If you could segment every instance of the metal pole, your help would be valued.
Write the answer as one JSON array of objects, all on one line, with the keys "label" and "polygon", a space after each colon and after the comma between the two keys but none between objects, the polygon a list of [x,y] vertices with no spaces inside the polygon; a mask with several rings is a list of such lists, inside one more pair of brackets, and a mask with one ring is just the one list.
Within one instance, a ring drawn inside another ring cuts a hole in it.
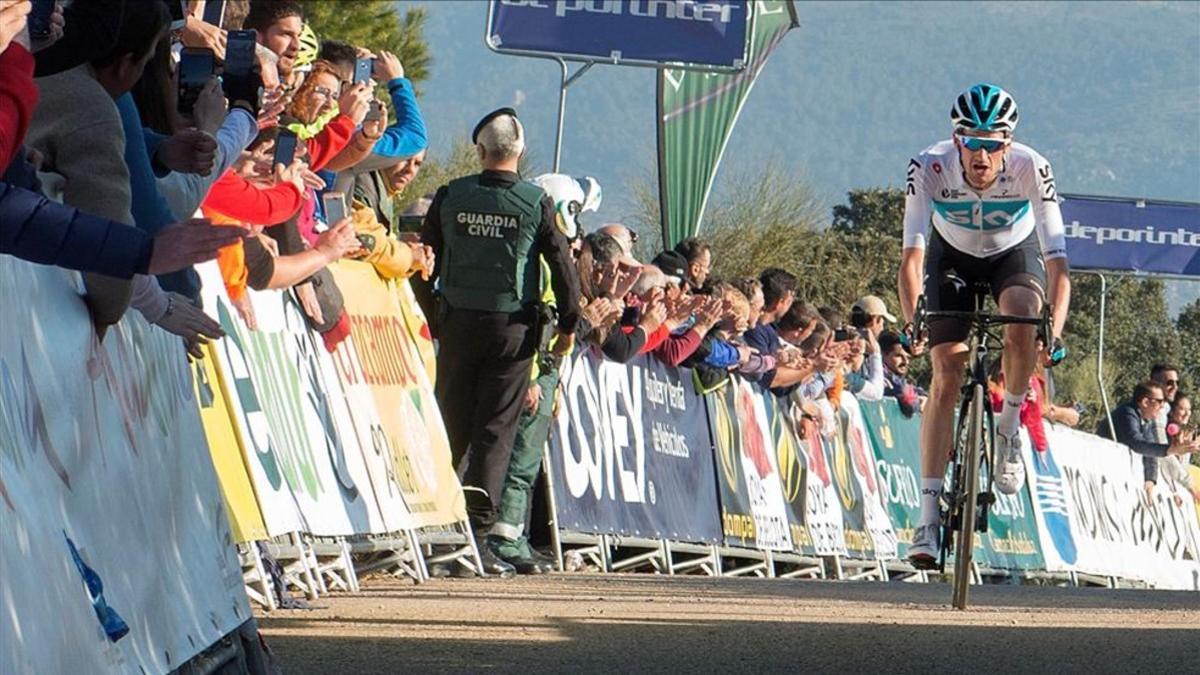
[{"label": "metal pole", "polygon": [[1116,442],[1115,431],[1111,415],[1111,408],[1103,377],[1104,367],[1104,346],[1106,311],[1107,280],[1105,274],[1098,274],[1101,284],[1099,335],[1099,341],[1097,361],[1097,381],[1100,391],[1108,423],[1109,434]]},{"label": "metal pole", "polygon": [[567,89],[596,62],[591,61],[585,62],[574,74],[570,74],[566,61],[560,57],[554,58],[560,64],[560,91],[553,167],[552,172],[557,174],[560,169],[561,152],[564,126]]}]

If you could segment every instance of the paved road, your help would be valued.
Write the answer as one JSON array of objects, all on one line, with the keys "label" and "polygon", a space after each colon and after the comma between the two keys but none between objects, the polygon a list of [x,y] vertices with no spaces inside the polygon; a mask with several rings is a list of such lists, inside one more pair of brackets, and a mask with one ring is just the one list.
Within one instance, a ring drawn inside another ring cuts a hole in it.
[{"label": "paved road", "polygon": [[506,672],[799,672],[803,671],[952,672],[1200,672],[1200,593],[1006,586],[976,587],[972,593],[973,609],[964,613],[949,609],[950,588],[944,584],[873,583],[577,574],[503,580],[436,580],[421,586],[380,576],[365,580],[362,594],[324,597],[309,611],[277,611],[262,619],[261,626],[287,673]]}]

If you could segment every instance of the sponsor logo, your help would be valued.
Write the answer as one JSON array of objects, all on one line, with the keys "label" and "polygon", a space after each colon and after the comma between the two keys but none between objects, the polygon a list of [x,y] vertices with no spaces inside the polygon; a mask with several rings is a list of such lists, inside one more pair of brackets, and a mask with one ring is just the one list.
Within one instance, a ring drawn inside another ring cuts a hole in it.
[{"label": "sponsor logo", "polygon": [[584,16],[589,14],[628,15],[641,18],[650,19],[729,24],[733,17],[733,12],[742,8],[733,4],[716,2],[696,2],[692,0],[683,0],[675,2],[665,2],[657,0],[501,0],[499,5],[541,10],[553,10],[555,17],[563,18],[570,14]]},{"label": "sponsor logo", "polygon": [[941,191],[942,199],[959,199],[969,196],[966,192],[953,188],[946,188]]},{"label": "sponsor logo", "polygon": [[1029,201],[993,202],[946,202],[934,199],[933,204],[936,211],[946,222],[963,227],[977,228],[987,231],[1009,229],[1029,212]]},{"label": "sponsor logo", "polygon": [[1038,169],[1039,182],[1043,201],[1049,202],[1053,202],[1057,201],[1057,195],[1055,182],[1050,165],[1047,164]]},{"label": "sponsor logo", "polygon": [[1038,506],[1051,541],[1059,557],[1067,564],[1075,564],[1077,557],[1077,548],[1071,531],[1068,507],[1062,474],[1054,459],[1051,448],[1043,452],[1034,452],[1035,491]]},{"label": "sponsor logo", "polygon": [[1161,246],[1183,246],[1200,248],[1200,231],[1190,231],[1181,227],[1174,230],[1160,230],[1151,225],[1138,228],[1131,228],[1081,225],[1077,219],[1065,224],[1065,237],[1071,239],[1087,239],[1100,246],[1110,242],[1146,244]]},{"label": "sponsor logo", "polygon": [[803,497],[805,485],[805,471],[804,464],[799,455],[791,425],[784,418],[786,413],[782,410],[778,410],[773,418],[772,431],[776,438],[776,458],[785,499],[789,503],[793,504]]},{"label": "sponsor logo", "polygon": [[915,182],[916,172],[921,168],[921,164],[915,159],[910,159],[906,173],[906,194],[911,196],[915,195]]},{"label": "sponsor logo", "polygon": [[567,400],[572,414],[559,417],[560,436],[571,441],[564,443],[563,464],[566,485],[572,497],[578,499],[590,492],[593,499],[641,504],[655,502],[653,485],[648,485],[646,470],[646,440],[643,425],[643,403],[642,368],[625,368],[622,364],[604,363],[595,373],[581,361],[572,368],[565,386]]},{"label": "sponsor logo", "polygon": [[934,162],[931,167],[935,174],[939,174],[943,171],[939,162]]}]

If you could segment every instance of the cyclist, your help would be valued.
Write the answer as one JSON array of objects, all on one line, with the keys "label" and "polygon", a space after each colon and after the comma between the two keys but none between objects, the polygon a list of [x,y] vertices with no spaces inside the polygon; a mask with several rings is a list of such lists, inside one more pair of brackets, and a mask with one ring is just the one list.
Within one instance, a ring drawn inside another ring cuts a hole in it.
[{"label": "cyclist", "polygon": [[[952,137],[931,146],[908,163],[902,258],[898,281],[903,315],[911,322],[922,291],[929,311],[974,311],[976,286],[986,283],[1002,314],[1038,317],[1047,298],[1053,308],[1050,362],[1054,363],[1066,355],[1060,336],[1067,313],[1070,291],[1063,225],[1051,165],[1030,147],[1012,141],[1019,114],[1016,103],[1007,90],[982,82],[961,93],[951,107]],[[929,322],[929,342],[933,371],[932,384],[921,427],[922,483],[920,520],[908,557],[917,568],[934,568],[939,551],[939,498],[952,447],[954,413],[968,358],[968,322],[943,319]],[[994,481],[999,491],[1014,495],[1022,486],[1026,477],[1019,436],[1019,411],[1038,357],[1035,325],[1007,325],[1004,330],[1004,401],[996,426]]]}]

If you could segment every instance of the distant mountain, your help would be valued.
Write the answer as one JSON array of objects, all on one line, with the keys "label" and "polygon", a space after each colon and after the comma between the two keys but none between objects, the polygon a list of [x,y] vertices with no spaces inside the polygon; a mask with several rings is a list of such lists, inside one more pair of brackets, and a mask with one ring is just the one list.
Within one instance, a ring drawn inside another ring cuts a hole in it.
[{"label": "distant mountain", "polygon": [[[1023,112],[1018,136],[1053,162],[1061,192],[1200,201],[1200,3],[1123,2],[981,3],[797,3],[801,26],[787,37],[766,66],[743,111],[727,151],[722,174],[746,171],[767,160],[809,182],[830,206],[840,202],[849,188],[900,184],[908,157],[948,134],[948,109],[956,93],[981,79],[1001,84],[1014,94]],[[548,171],[552,160],[559,78],[558,65],[551,61],[493,54],[483,44],[487,2],[398,2],[399,6],[425,5],[429,12],[427,35],[435,62],[421,102],[431,129],[435,155],[466,134],[482,114],[501,105],[515,105],[528,129],[536,167]],[[599,65],[569,89],[562,170],[598,177],[606,193],[599,220],[621,220],[634,208],[626,185],[652,177],[655,157],[654,74],[650,69]],[[1178,291],[1191,298],[1197,292],[1194,287]]]}]

